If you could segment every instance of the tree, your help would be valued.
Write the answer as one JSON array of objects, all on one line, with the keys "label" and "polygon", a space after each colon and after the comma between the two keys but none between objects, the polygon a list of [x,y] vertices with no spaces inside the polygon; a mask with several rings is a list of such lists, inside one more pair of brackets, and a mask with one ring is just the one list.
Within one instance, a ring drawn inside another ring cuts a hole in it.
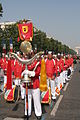
[{"label": "tree", "polygon": [[[32,44],[32,48],[35,49],[35,47],[37,47],[38,51],[45,50],[51,50],[55,52],[56,55],[59,51],[60,54],[62,52],[66,54],[71,53],[71,54],[75,54],[75,51],[69,48],[67,45],[63,45],[62,42],[58,41],[59,40],[55,40],[52,38],[48,38],[46,35],[46,33],[41,31],[42,30],[38,30],[34,32],[33,30],[34,33],[33,34],[33,39],[31,43]],[[6,26],[4,30],[0,29],[0,49],[1,47],[2,40],[6,40],[7,48],[7,53],[9,50],[9,41],[11,37],[13,41],[13,44],[15,51],[19,51],[20,49],[20,45],[22,41],[20,40],[18,43],[17,40],[18,36],[19,36],[17,24],[19,23],[17,23],[13,25]]]},{"label": "tree", "polygon": [[2,17],[3,11],[2,4],[0,2],[0,17]]}]

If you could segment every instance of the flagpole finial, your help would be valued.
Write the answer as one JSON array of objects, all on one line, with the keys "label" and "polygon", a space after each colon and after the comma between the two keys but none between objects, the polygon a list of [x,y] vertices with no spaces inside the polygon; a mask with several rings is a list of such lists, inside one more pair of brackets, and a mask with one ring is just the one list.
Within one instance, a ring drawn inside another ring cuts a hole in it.
[{"label": "flagpole finial", "polygon": [[30,22],[32,20],[26,19],[28,20],[24,19],[21,21],[24,23]]}]

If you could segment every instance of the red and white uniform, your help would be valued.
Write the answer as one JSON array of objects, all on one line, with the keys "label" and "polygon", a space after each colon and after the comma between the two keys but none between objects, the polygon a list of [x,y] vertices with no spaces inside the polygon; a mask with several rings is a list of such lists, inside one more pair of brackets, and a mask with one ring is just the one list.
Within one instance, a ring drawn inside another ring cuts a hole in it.
[{"label": "red and white uniform", "polygon": [[7,68],[8,62],[5,57],[3,58],[1,58],[0,62],[2,73],[2,74],[4,81],[4,88],[6,88],[7,80]]},{"label": "red and white uniform", "polygon": [[47,77],[52,79],[54,74],[55,74],[55,64],[53,59],[49,60],[48,58],[46,61],[46,71]]},{"label": "red and white uniform", "polygon": [[71,72],[73,72],[73,66],[74,68],[73,63],[73,58],[71,56]]},{"label": "red and white uniform", "polygon": [[5,70],[6,68],[7,70],[7,63],[5,62],[7,62],[5,57],[3,58],[1,58],[0,63],[1,69]]},{"label": "red and white uniform", "polygon": [[17,59],[15,62],[14,70],[15,82],[16,85],[20,85],[20,82],[22,70],[22,65]]},{"label": "red and white uniform", "polygon": [[61,80],[60,76],[61,70],[61,60],[57,58],[56,63],[57,61],[57,78],[56,78],[58,90],[60,91],[60,86]]},{"label": "red and white uniform", "polygon": [[64,59],[62,57],[60,60],[61,69],[60,78],[60,82],[63,88],[64,85],[65,79],[65,78],[64,65]]},{"label": "red and white uniform", "polygon": [[[39,64],[35,71],[35,76],[31,78],[31,79],[33,83],[34,84],[29,87],[32,89],[40,88],[39,87],[39,78],[41,66],[40,63]],[[29,71],[33,71],[35,66],[36,66],[37,62],[37,60],[36,60],[30,65],[28,65],[28,69]]]},{"label": "red and white uniform", "polygon": [[53,59],[48,59],[48,58],[45,60],[46,64],[46,68],[47,80],[48,89],[50,84],[51,89],[52,99],[56,99],[55,92],[55,60]]},{"label": "red and white uniform", "polygon": [[21,78],[22,68],[22,64],[16,60],[15,64],[14,71],[15,78],[19,78],[20,79]]},{"label": "red and white uniform", "polygon": [[[36,59],[31,65],[28,65],[28,73],[24,71],[21,73],[23,74],[22,77],[24,75],[25,77],[25,75],[30,73],[32,77],[31,78],[33,85],[30,85],[28,91],[28,115],[30,116],[31,115],[32,101],[32,96],[33,98],[34,103],[35,115],[37,116],[41,116],[42,114],[41,106],[40,99],[40,95],[39,82],[39,81],[40,68],[41,68],[40,62],[38,63]],[[33,71],[36,65],[38,66],[36,68],[35,71]],[[25,115],[27,115],[27,110],[26,112],[25,110]],[[25,100],[25,105],[26,103],[26,98]],[[26,110],[26,108],[24,109]]]}]

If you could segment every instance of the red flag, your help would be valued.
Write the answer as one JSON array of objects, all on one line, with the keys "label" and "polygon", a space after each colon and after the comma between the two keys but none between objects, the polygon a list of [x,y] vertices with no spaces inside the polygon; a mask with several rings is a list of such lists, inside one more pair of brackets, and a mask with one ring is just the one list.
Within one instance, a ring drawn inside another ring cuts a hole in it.
[{"label": "red flag", "polygon": [[20,37],[21,40],[25,40],[32,41],[33,35],[33,25],[30,21],[30,23],[18,24],[19,33]]},{"label": "red flag", "polygon": [[8,60],[7,73],[7,90],[10,89],[12,89],[12,78],[11,65],[11,60]]}]

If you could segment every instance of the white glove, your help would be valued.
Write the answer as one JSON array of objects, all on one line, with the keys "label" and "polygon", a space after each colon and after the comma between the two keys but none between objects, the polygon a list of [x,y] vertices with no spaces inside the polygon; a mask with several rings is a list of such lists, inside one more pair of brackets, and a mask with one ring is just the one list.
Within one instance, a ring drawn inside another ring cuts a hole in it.
[{"label": "white glove", "polygon": [[34,77],[35,76],[35,72],[33,71],[28,71],[29,77]]},{"label": "white glove", "polygon": [[27,74],[28,76],[29,72],[28,70],[24,70],[21,75],[22,76],[26,74]]}]

